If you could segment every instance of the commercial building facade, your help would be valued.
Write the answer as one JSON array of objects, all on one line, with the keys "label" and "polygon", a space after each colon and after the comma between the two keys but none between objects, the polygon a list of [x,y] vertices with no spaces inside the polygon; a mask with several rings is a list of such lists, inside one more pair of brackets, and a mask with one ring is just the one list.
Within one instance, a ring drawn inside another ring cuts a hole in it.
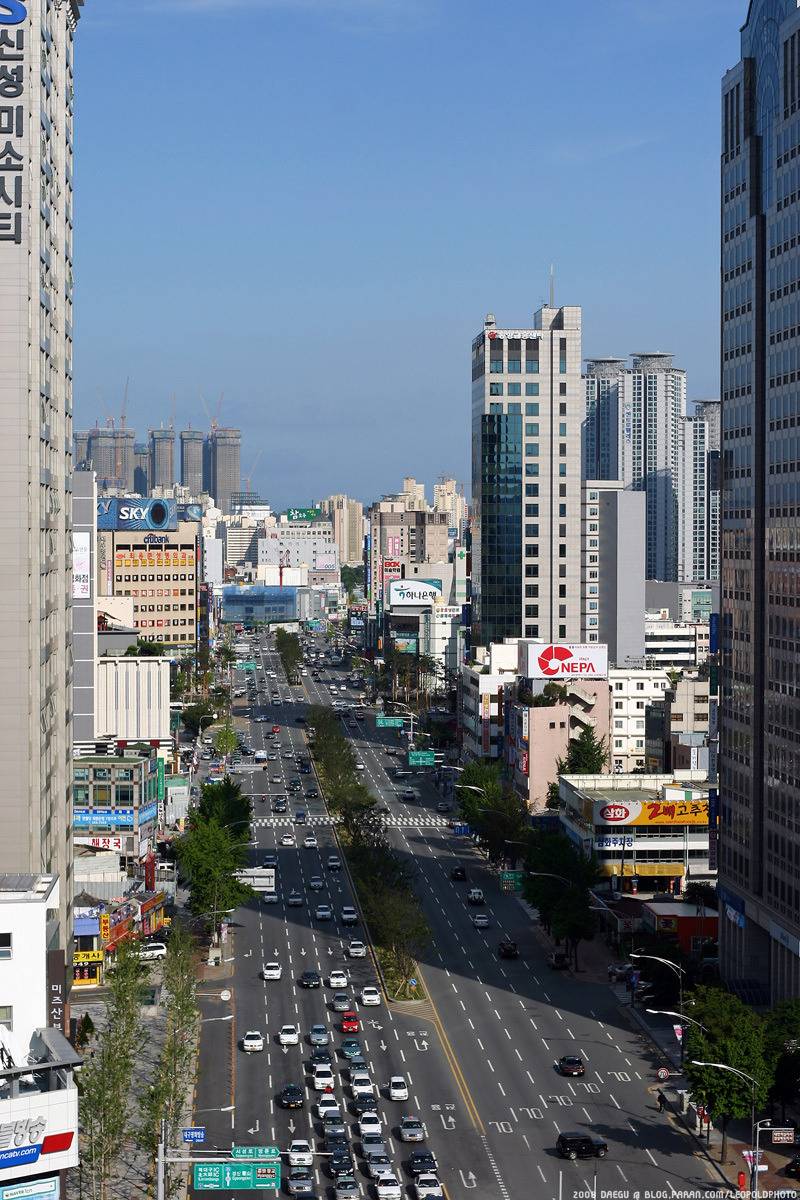
[{"label": "commercial building facade", "polygon": [[373,612],[379,602],[385,605],[391,581],[403,578],[417,564],[430,564],[448,560],[448,514],[443,512],[432,512],[424,508],[409,508],[403,494],[396,496],[388,496],[373,504],[368,512],[369,532],[365,554],[367,599]]},{"label": "commercial building facade", "polygon": [[535,314],[532,328],[500,329],[490,313],[472,347],[472,646],[487,645],[513,636],[579,642],[581,633],[581,435],[584,401],[581,379],[581,310],[577,307],[543,307]]},{"label": "commercial building facade", "polygon": [[800,505],[797,441],[798,404],[797,245],[793,233],[800,218],[797,172],[800,12],[793,0],[751,2],[741,32],[741,61],[723,76],[721,157],[722,579],[719,779],[720,783],[719,851],[721,893],[727,917],[720,922],[720,968],[729,987],[750,980],[762,980],[771,1003],[800,996],[800,827],[796,819],[800,804],[800,698],[796,684],[800,638],[797,603],[800,592],[800,551],[797,534]]},{"label": "commercial building facade", "polygon": [[153,849],[158,815],[159,779],[163,766],[154,750],[146,753],[132,750],[121,756],[83,756],[73,761],[74,813],[74,845],[113,850],[130,870]]},{"label": "commercial building facade", "polygon": [[618,480],[586,480],[582,490],[582,640],[587,643],[596,642],[607,645],[610,663],[623,666],[644,656],[645,564],[645,497],[641,492],[624,489]]}]

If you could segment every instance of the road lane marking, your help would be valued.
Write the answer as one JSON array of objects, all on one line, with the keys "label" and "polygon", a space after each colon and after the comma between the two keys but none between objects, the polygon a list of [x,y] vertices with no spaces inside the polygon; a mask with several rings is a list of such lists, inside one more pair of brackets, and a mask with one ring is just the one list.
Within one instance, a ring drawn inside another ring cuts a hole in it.
[{"label": "road lane marking", "polygon": [[656,1161],[649,1148],[645,1148],[645,1151],[650,1159],[653,1165],[657,1166]]}]

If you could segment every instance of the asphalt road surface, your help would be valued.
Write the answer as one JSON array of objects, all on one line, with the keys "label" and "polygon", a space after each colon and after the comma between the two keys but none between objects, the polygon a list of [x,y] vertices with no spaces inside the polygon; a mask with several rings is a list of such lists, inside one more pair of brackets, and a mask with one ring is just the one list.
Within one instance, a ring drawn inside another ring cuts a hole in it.
[{"label": "asphalt road surface", "polygon": [[[280,756],[263,767],[246,759],[239,779],[254,799],[253,863],[260,865],[268,851],[278,855],[278,904],[251,903],[234,914],[233,977],[227,984],[203,986],[203,1031],[195,1123],[207,1126],[206,1152],[243,1144],[288,1146],[292,1136],[308,1138],[319,1152],[323,1146],[307,1069],[310,1025],[324,1023],[330,1034],[337,1094],[345,1110],[350,1100],[339,1015],[331,1010],[330,969],[345,968],[371,1078],[381,1094],[378,1104],[390,1156],[411,1197],[411,1178],[402,1166],[415,1146],[403,1146],[395,1132],[402,1114],[421,1117],[449,1200],[586,1199],[595,1195],[703,1193],[716,1185],[706,1165],[690,1153],[692,1142],[655,1111],[655,1065],[648,1046],[620,1020],[613,988],[583,981],[549,968],[531,930],[530,918],[513,895],[504,894],[467,839],[455,837],[435,805],[441,799],[428,772],[415,772],[413,779],[394,779],[404,743],[390,731],[376,729],[373,712],[358,720],[349,708],[341,723],[364,767],[363,780],[390,811],[386,820],[392,845],[415,861],[418,891],[434,936],[419,968],[431,1001],[417,1006],[362,1006],[360,987],[377,981],[371,957],[352,959],[346,954],[350,937],[365,938],[364,928],[341,925],[341,906],[355,904],[346,872],[327,869],[327,856],[338,851],[322,798],[306,799],[303,793],[317,782],[314,774],[299,774],[303,790],[294,798],[286,789],[298,772],[294,755],[307,755],[304,726],[296,723],[309,703],[355,703],[357,693],[343,686],[346,673],[328,663],[303,677],[303,688],[289,688],[270,639],[263,639],[256,680],[261,696],[248,707],[252,746]],[[557,1133],[574,1130],[606,1138],[609,1156],[571,1162],[555,1155]],[[471,885],[484,889],[489,929],[475,929],[465,893]],[[305,1092],[304,1109],[288,1112],[277,1106],[276,1093],[291,1081]],[[363,1196],[376,1195],[363,1169],[354,1113],[349,1111],[350,1139]],[[580,1055],[587,1066],[583,1078],[564,1078],[554,1064],[564,1054]],[[404,1074],[409,1085],[409,1102],[389,1102],[384,1087],[392,1074]],[[324,1155],[316,1153],[314,1169],[318,1197],[334,1196]],[[266,1040],[263,1053],[243,1054],[239,1042],[246,1030],[259,1030]],[[298,1025],[302,1044],[283,1048],[277,1044],[278,1029],[286,1023]],[[518,960],[498,960],[497,943],[504,933],[519,943]],[[306,991],[296,981],[307,968],[323,975],[323,988]],[[259,975],[263,961],[281,961],[282,980],[264,982]],[[272,814],[271,799],[288,796],[288,814]],[[467,867],[468,883],[451,881],[449,872],[457,864]],[[331,905],[331,920],[317,920],[313,911],[319,902]],[[417,803],[403,803],[398,793],[410,785],[419,796]],[[305,826],[293,823],[299,807],[309,814]],[[300,907],[286,904],[292,890],[303,898]],[[322,878],[322,891],[309,890],[311,876]],[[318,845],[303,844],[312,831]]]}]

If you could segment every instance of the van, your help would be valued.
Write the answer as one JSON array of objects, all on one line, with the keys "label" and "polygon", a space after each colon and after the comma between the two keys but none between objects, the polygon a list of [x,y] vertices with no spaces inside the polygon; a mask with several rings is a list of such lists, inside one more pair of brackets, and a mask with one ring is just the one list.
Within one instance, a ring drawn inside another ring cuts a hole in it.
[{"label": "van", "polygon": [[263,750],[259,750],[255,752],[254,758],[255,762],[263,763],[267,762],[267,752]]},{"label": "van", "polygon": [[167,948],[165,944],[161,942],[150,942],[141,944],[139,952],[139,957],[142,962],[153,961],[165,958],[167,953]]}]

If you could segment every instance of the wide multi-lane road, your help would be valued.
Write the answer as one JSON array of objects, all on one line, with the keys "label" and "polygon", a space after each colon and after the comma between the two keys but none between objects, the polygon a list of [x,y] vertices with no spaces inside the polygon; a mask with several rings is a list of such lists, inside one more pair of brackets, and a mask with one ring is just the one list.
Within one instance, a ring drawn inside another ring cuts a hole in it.
[{"label": "wide multi-lane road", "polygon": [[[354,702],[354,693],[343,690],[344,672],[327,664],[293,690],[286,683],[276,654],[263,648],[256,683],[267,695],[249,708],[252,746],[281,755],[277,760],[243,769],[242,785],[254,798],[254,862],[271,850],[278,855],[278,905],[252,905],[237,911],[230,1003],[208,1000],[204,1016],[235,1015],[235,1027],[212,1023],[205,1027],[205,1068],[198,1091],[198,1119],[209,1127],[207,1147],[246,1143],[287,1145],[292,1136],[305,1136],[322,1149],[307,1072],[309,1026],[321,1022],[330,1029],[339,1097],[347,1107],[347,1068],[337,1049],[342,1040],[328,987],[307,992],[295,983],[304,969],[317,969],[326,985],[331,967],[343,967],[350,973],[350,993],[362,1024],[361,1039],[374,1083],[384,1085],[392,1074],[405,1074],[410,1088],[408,1103],[378,1102],[390,1155],[407,1187],[411,1179],[402,1166],[413,1147],[401,1146],[394,1129],[406,1111],[422,1117],[449,1200],[536,1196],[556,1198],[631,1189],[668,1195],[715,1185],[685,1136],[655,1111],[655,1067],[647,1049],[620,1019],[614,989],[550,970],[533,934],[528,914],[512,895],[503,894],[468,842],[455,837],[436,808],[437,794],[427,774],[400,781],[393,776],[400,759],[385,752],[402,744],[389,731],[377,730],[372,714],[357,720],[351,707],[344,722],[372,793],[388,806],[387,825],[393,846],[414,861],[419,894],[434,936],[420,966],[430,1003],[364,1008],[358,998],[362,984],[376,982],[371,959],[347,959],[347,943],[365,932],[340,925],[341,907],[354,902],[346,872],[329,872],[326,857],[337,849],[322,799],[289,798],[288,815],[273,815],[271,802],[297,773],[293,755],[307,753],[304,727],[296,722],[310,703]],[[575,1130],[606,1138],[610,1149],[607,1158],[568,1162],[555,1156],[557,1134]],[[305,1109],[287,1114],[275,1104],[275,1095],[286,1082],[297,1082],[306,1092]],[[485,890],[489,929],[475,929],[465,893],[472,884]],[[263,1054],[245,1055],[231,1046],[248,1028],[262,1031],[267,1039]],[[553,1064],[564,1054],[580,1055],[587,1066],[583,1079],[561,1077]],[[277,1030],[286,1022],[298,1024],[304,1044],[282,1050],[275,1041]],[[314,1158],[318,1196],[334,1196],[323,1154]],[[496,943],[505,934],[519,943],[519,959],[498,960]],[[262,962],[273,959],[283,963],[283,979],[266,983],[258,977]],[[374,1195],[359,1158],[359,1142],[353,1125],[351,1140],[363,1195]],[[313,910],[319,901],[331,904],[333,920],[316,921]],[[406,805],[398,795],[411,782],[420,802]],[[308,811],[308,825],[295,826],[292,815],[300,806]],[[467,867],[467,883],[450,879],[456,864]],[[294,889],[303,897],[302,907],[289,907],[285,901]],[[314,875],[323,879],[322,891],[309,890]],[[316,781],[314,775],[300,775],[304,790]],[[274,740],[268,737],[274,723],[282,728]],[[312,829],[317,845],[303,845]]]}]

